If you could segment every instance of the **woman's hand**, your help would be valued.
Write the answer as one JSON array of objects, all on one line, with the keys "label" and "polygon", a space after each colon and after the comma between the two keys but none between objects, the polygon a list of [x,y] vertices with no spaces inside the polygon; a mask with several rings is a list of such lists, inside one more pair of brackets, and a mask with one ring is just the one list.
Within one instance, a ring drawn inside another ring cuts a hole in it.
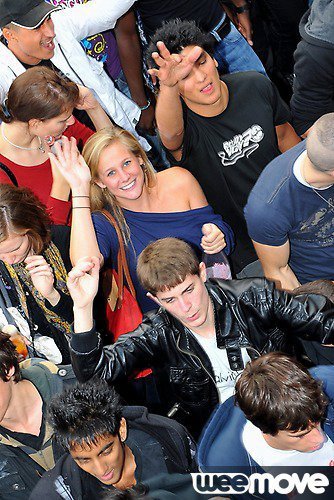
[{"label": "woman's hand", "polygon": [[205,253],[210,254],[214,254],[219,252],[225,248],[226,246],[225,238],[224,234],[215,224],[211,223],[207,223],[202,226],[202,232],[203,236],[201,240],[201,245]]},{"label": "woman's hand", "polygon": [[92,305],[94,299],[98,289],[99,278],[100,262],[97,257],[84,257],[79,259],[77,263],[68,274],[67,286],[74,304],[74,309],[83,309]]},{"label": "woman's hand", "polygon": [[91,175],[89,168],[77,148],[75,138],[71,137],[70,141],[67,137],[62,136],[61,145],[59,141],[55,143],[54,148],[55,154],[49,153],[52,169],[57,169],[63,177],[68,183],[72,191],[76,190],[76,191],[89,196],[90,189]]},{"label": "woman's hand", "polygon": [[98,106],[98,102],[94,96],[91,90],[81,85],[78,85],[79,91],[79,99],[77,105],[74,107],[79,110],[85,110],[87,111],[95,108]]},{"label": "woman's hand", "polygon": [[30,275],[32,282],[34,286],[40,294],[54,306],[59,302],[60,296],[59,292],[54,288],[54,276],[52,268],[45,259],[42,255],[30,255],[25,260],[26,268]]}]

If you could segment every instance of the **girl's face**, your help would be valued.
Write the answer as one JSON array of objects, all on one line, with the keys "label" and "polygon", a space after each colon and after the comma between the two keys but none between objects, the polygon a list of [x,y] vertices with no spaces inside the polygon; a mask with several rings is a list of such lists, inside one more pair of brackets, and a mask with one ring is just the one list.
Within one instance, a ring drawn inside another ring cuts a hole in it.
[{"label": "girl's face", "polygon": [[30,254],[31,250],[31,246],[30,241],[27,234],[21,235],[11,233],[8,238],[0,243],[0,260],[6,263],[11,265],[19,263],[24,261],[26,257]]},{"label": "girl's face", "polygon": [[104,149],[100,157],[98,168],[98,178],[95,183],[103,189],[107,188],[109,192],[115,196],[119,202],[121,206],[127,205],[127,200],[136,200],[142,195],[144,184],[144,173],[141,165],[143,161],[140,157],[136,157],[128,148],[118,141]]},{"label": "girl's face", "polygon": [[58,139],[60,139],[62,135],[69,126],[74,124],[75,120],[73,114],[73,108],[64,111],[62,114],[50,119],[44,120],[33,120],[33,132],[37,135],[42,138],[47,138],[51,137],[53,142]]}]

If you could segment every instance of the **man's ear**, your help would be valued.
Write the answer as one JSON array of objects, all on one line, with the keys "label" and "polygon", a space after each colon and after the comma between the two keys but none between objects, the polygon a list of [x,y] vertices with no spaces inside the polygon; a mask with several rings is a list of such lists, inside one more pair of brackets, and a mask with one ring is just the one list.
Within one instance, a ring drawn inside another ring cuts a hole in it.
[{"label": "man's ear", "polygon": [[6,375],[6,376],[7,381],[11,381],[9,380],[14,376],[15,372],[15,368],[13,365],[8,371]]},{"label": "man's ear", "polygon": [[207,278],[207,276],[206,267],[204,262],[200,262],[199,267],[199,275],[200,277],[203,282],[206,282]]},{"label": "man's ear", "polygon": [[120,423],[119,434],[120,438],[123,443],[127,438],[127,423],[124,417],[123,416]]},{"label": "man's ear", "polygon": [[159,299],[149,292],[147,292],[146,296],[152,300],[157,304],[160,306],[162,306],[161,301],[160,303]]},{"label": "man's ear", "polygon": [[3,27],[2,29],[2,33],[4,37],[9,43],[17,40],[17,36],[16,35],[15,30],[11,29],[7,27]]}]

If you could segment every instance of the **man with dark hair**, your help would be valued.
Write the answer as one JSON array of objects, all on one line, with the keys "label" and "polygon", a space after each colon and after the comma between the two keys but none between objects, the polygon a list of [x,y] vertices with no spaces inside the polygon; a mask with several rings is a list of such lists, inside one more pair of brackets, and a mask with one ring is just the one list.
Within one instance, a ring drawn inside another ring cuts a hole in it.
[{"label": "man with dark hair", "polygon": [[262,270],[247,232],[243,211],[249,193],[262,170],[268,162],[300,141],[289,122],[290,114],[271,81],[257,72],[243,72],[225,75],[220,79],[213,53],[208,44],[208,35],[204,35],[194,22],[174,20],[163,25],[152,38],[148,50],[149,64],[155,67],[149,71],[153,78],[159,80],[159,91],[156,110],[156,120],[162,142],[169,153],[172,161],[189,170],[198,180],[211,206],[231,225],[236,237],[236,247],[231,256],[235,274],[239,277],[263,276]]},{"label": "man with dark hair", "polygon": [[80,42],[83,38],[114,27],[117,21],[133,4],[133,0],[124,0],[120,2],[113,0],[93,0],[81,5],[77,5],[70,9],[63,9],[47,3],[43,0],[0,0],[0,27],[2,31],[2,36],[0,42],[0,104],[4,102],[8,90],[13,80],[30,67],[42,64],[61,72],[71,80],[78,84],[90,88],[104,109],[116,124],[128,130],[138,137],[145,149],[149,149],[147,142],[136,134],[135,127],[139,119],[141,111],[137,105],[116,89],[112,81],[104,70],[101,63],[85,54]]},{"label": "man with dark hair", "polygon": [[87,498],[91,500],[99,498],[107,488],[124,490],[144,481],[161,473],[185,473],[197,470],[194,458],[195,446],[191,438],[180,424],[164,417],[148,414],[146,408],[138,407],[122,407],[118,395],[103,381],[93,382],[71,388],[53,399],[49,405],[49,414],[56,438],[69,453],[60,459],[53,470],[45,474],[32,493],[31,500],[48,498],[53,499],[59,498],[61,490],[68,492],[66,498]]},{"label": "man with dark hair", "polygon": [[319,118],[311,129],[306,140],[289,151],[274,160],[266,167],[252,190],[245,208],[245,215],[249,232],[267,278],[274,280],[284,289],[291,290],[304,283],[318,279],[333,279],[334,242],[333,237],[334,184],[334,113],[330,113]]},{"label": "man with dark hair", "polygon": [[65,381],[71,377],[71,370],[67,367],[58,367],[49,361],[37,360],[26,360],[20,368],[15,347],[8,334],[0,333],[0,478],[0,496],[2,500],[26,500],[43,473],[54,466],[56,461],[63,453],[63,449],[54,443],[52,439],[52,429],[45,421],[46,405],[51,397],[57,393],[62,391]]},{"label": "man with dark hair", "polygon": [[275,466],[326,466],[334,464],[334,433],[332,404],[334,396],[334,366],[319,367],[313,372],[316,378],[323,380],[323,384],[311,376],[304,367],[282,353],[275,352],[264,355],[248,364],[237,381],[235,399],[238,406],[236,407],[232,398],[218,408],[211,418],[202,437],[198,454],[200,469],[204,471],[222,470],[224,466],[237,467],[252,467],[252,472],[265,470]]},{"label": "man with dark hair", "polygon": [[112,384],[124,383],[137,371],[148,367],[153,369],[162,403],[161,412],[174,417],[186,426],[196,439],[216,404],[224,401],[234,393],[235,381],[247,362],[265,352],[288,349],[293,335],[329,343],[334,339],[334,309],[332,304],[323,297],[315,295],[295,297],[275,289],[274,284],[264,279],[242,280],[214,280],[206,282],[205,264],[199,262],[192,248],[185,242],[170,237],[152,242],[140,255],[138,261],[138,276],[144,288],[160,308],[157,312],[147,315],[142,323],[134,332],[122,336],[115,344],[104,347],[94,328],[92,313],[92,302],[98,286],[99,263],[97,258],[82,258],[68,275],[68,287],[74,303],[74,333],[71,339],[71,357],[74,370],[79,380],[84,382],[96,375]]}]

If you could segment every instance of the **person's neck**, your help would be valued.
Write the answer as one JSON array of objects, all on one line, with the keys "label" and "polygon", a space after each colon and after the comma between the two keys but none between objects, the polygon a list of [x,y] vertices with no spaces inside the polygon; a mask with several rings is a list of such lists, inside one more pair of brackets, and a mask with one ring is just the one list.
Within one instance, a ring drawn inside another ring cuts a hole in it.
[{"label": "person's neck", "polygon": [[216,334],[215,325],[214,308],[211,300],[209,297],[209,302],[207,316],[206,320],[201,326],[193,328],[194,327],[189,327],[191,331],[200,336],[207,339],[215,337]]},{"label": "person's neck", "polygon": [[35,57],[27,54],[22,51],[17,47],[13,45],[9,40],[7,46],[7,47],[23,65],[24,64],[31,66],[34,66],[39,64],[42,60]]},{"label": "person's neck", "polygon": [[136,464],[134,456],[130,448],[126,445],[124,445],[124,451],[125,455],[122,473],[121,477],[119,481],[113,485],[116,489],[123,490],[130,488],[136,484],[135,473],[136,468]]},{"label": "person's neck", "polygon": [[34,385],[29,380],[22,380],[16,383],[12,379],[8,383],[12,384],[11,398],[6,412],[0,424],[4,427],[14,431],[19,431],[26,428],[31,419],[32,415],[36,413],[36,405],[39,401],[42,407],[42,398]]},{"label": "person's neck", "polygon": [[[40,144],[40,141],[37,135],[31,133],[27,124],[25,123],[16,121],[12,123],[7,124],[3,123],[1,125],[3,134],[9,141],[18,146],[25,148],[31,148],[35,147],[38,148]],[[10,147],[15,148],[15,145]]]},{"label": "person's neck", "polygon": [[184,101],[188,108],[197,114],[204,117],[208,117],[208,118],[217,116],[226,110],[229,100],[229,93],[227,85],[222,81],[220,81],[221,87],[221,91],[219,99],[215,103],[211,104],[200,104],[190,101],[183,97]]},{"label": "person's neck", "polygon": [[334,182],[334,178],[330,173],[322,172],[314,168],[313,164],[312,164],[307,155],[305,155],[304,159],[301,165],[301,174],[305,182],[311,186],[315,188],[323,188],[331,186]]}]

